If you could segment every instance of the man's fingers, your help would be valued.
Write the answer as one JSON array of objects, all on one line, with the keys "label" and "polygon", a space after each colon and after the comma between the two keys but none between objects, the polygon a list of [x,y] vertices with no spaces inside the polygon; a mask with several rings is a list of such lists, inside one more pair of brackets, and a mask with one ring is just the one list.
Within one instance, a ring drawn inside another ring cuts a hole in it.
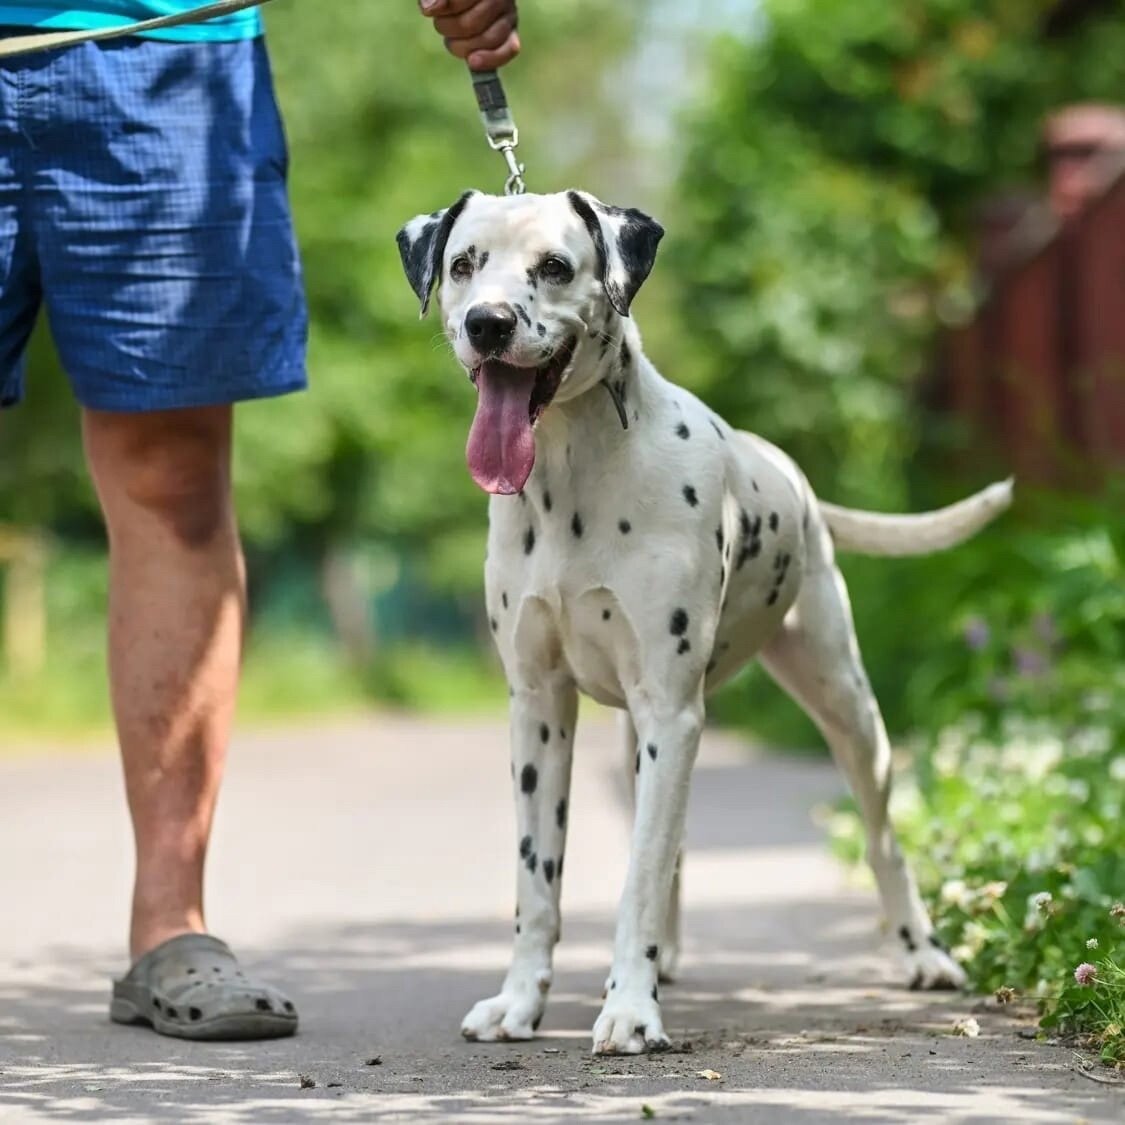
[{"label": "man's fingers", "polygon": [[475,71],[484,71],[497,69],[509,62],[519,54],[521,47],[518,32],[513,31],[505,43],[495,50],[478,50],[469,55],[467,60],[471,69]]},{"label": "man's fingers", "polygon": [[468,10],[481,0],[419,0],[421,11],[426,15],[430,17],[455,15]]},{"label": "man's fingers", "polygon": [[448,15],[444,13],[434,20],[434,25],[439,34],[448,39],[468,39],[482,35],[501,17],[506,15],[512,19],[510,0],[479,0],[469,8],[457,15]]},{"label": "man's fingers", "polygon": [[481,34],[471,38],[446,38],[445,43],[448,50],[459,58],[466,59],[476,52],[499,50],[514,33],[515,29],[509,17],[503,16],[492,24]]}]

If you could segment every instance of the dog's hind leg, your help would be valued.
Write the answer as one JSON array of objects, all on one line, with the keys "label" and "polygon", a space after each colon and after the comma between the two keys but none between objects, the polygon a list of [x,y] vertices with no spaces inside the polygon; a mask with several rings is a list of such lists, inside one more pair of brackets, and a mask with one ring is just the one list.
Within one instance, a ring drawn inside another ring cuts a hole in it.
[{"label": "dog's hind leg", "polygon": [[[681,913],[683,849],[682,844],[676,857],[672,888],[660,948],[658,964],[660,983],[671,983],[675,980],[681,948]],[[618,722],[622,737],[623,754],[622,762],[631,811],[635,808],[636,782],[640,767],[636,729],[629,713],[623,710],[619,714]],[[607,977],[606,988],[608,992],[610,982]]]},{"label": "dog's hind leg", "polygon": [[874,873],[887,920],[902,947],[911,988],[951,988],[963,986],[966,974],[940,945],[908,864],[902,854],[889,817],[888,806],[891,787],[891,751],[883,720],[863,667],[855,635],[846,587],[832,556],[832,547],[826,535],[810,549],[813,556],[796,604],[787,617],[782,632],[769,643],[760,658],[772,677],[798,701],[822,731],[857,800],[867,836],[867,858]]},{"label": "dog's hind leg", "polygon": [[552,978],[552,955],[560,934],[560,896],[578,693],[572,683],[559,677],[534,688],[514,688],[511,703],[512,772],[517,824],[517,909],[512,963],[499,994],[476,1004],[462,1022],[462,1033],[467,1039],[480,1041],[531,1039],[543,1015]]}]

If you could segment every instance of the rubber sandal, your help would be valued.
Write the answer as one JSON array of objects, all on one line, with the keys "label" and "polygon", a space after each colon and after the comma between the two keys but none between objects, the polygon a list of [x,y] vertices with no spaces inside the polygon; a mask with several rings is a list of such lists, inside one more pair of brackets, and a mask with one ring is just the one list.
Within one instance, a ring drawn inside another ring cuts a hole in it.
[{"label": "rubber sandal", "polygon": [[116,1023],[149,1025],[159,1034],[192,1040],[241,1040],[274,1038],[294,1035],[299,1021],[294,1004],[277,989],[245,977],[228,945],[208,934],[186,934],[170,939],[141,957],[123,978],[113,982],[110,1018]]}]

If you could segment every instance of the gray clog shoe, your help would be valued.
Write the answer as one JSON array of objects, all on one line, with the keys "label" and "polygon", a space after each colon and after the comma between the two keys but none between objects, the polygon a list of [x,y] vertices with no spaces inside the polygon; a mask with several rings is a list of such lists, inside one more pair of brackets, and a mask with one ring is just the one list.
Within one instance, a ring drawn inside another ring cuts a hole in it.
[{"label": "gray clog shoe", "polygon": [[228,945],[208,934],[186,934],[170,939],[141,957],[123,978],[113,982],[110,1018],[117,1023],[150,1025],[159,1034],[192,1040],[242,1040],[276,1038],[295,1034],[299,1020],[294,1004],[277,989],[245,977]]}]

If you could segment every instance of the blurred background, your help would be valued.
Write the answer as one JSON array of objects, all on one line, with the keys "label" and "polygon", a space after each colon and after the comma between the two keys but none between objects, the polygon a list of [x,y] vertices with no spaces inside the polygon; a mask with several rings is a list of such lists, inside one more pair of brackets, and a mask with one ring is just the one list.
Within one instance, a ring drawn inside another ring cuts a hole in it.
[{"label": "blurred background", "polygon": [[[756,431],[793,453],[822,497],[853,506],[908,511],[941,504],[1014,472],[1016,509],[962,549],[918,561],[843,559],[866,663],[896,744],[912,765],[897,790],[898,816],[944,936],[972,965],[973,985],[1051,996],[1046,1018],[1096,1030],[1104,1058],[1125,1059],[1125,830],[1125,10],[1114,0],[655,0],[642,4],[523,0],[523,56],[504,72],[532,190],[588,189],[609,202],[650,210],[669,230],[654,274],[634,307],[651,357],[668,376],[696,390],[735,425]],[[463,466],[473,396],[402,277],[393,234],[408,217],[447,205],[467,186],[499,190],[503,165],[485,146],[464,66],[448,58],[412,2],[288,0],[266,14],[291,147],[293,196],[312,314],[311,392],[238,411],[237,496],[249,562],[252,619],[241,708],[243,725],[377,708],[502,714],[506,695],[489,642],[480,586],[487,504]],[[45,334],[35,337],[27,403],[0,423],[0,745],[56,745],[109,731],[103,636],[106,587],[105,540],[81,458],[75,406]],[[777,749],[823,753],[816,731],[752,668],[716,700],[710,718]],[[1118,973],[1115,1016],[1072,978],[1077,960],[1103,957],[1100,981]],[[863,851],[855,817],[841,809],[830,825],[846,855]]]},{"label": "blurred background", "polygon": [[[967,704],[1040,707],[1084,659],[1103,677],[1122,659],[1122,467],[1125,462],[1125,25],[1120,5],[1089,0],[851,0],[664,0],[640,5],[528,0],[522,13],[525,53],[505,74],[533,190],[583,189],[657,214],[670,233],[636,311],[649,353],[666,373],[796,456],[821,495],[846,504],[903,511],[942,503],[1013,471],[1019,479],[1017,511],[966,548],[934,559],[898,562],[846,559],[864,655],[895,733],[938,727]],[[498,190],[502,163],[485,147],[464,67],[448,57],[413,5],[333,0],[331,20],[315,4],[272,4],[266,16],[291,147],[293,197],[313,314],[310,393],[239,410],[237,468],[240,513],[250,562],[252,614],[243,721],[388,705],[425,709],[502,709],[504,698],[484,621],[480,578],[487,505],[463,467],[472,392],[438,342],[436,319],[420,324],[394,248],[394,232],[407,217],[445,205],[467,186]],[[35,340],[27,403],[0,422],[0,563],[3,646],[0,662],[0,734],[60,738],[108,727],[103,644],[105,541],[78,444],[75,406],[44,331]],[[752,670],[717,702],[714,716],[780,746],[820,746],[820,740],[790,704]]]}]

